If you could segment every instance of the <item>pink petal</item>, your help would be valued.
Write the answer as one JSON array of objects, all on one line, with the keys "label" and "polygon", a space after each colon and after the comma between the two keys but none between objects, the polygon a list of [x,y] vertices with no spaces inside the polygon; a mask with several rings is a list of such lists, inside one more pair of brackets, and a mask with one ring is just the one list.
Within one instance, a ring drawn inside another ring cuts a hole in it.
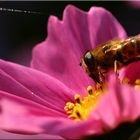
[{"label": "pink petal", "polygon": [[134,84],[134,82],[138,79],[140,79],[140,61],[136,62],[130,64],[126,67],[120,71],[120,77],[121,81],[124,77],[126,77],[130,80],[130,84]]},{"label": "pink petal", "polygon": [[44,134],[32,135],[27,135],[15,134],[7,132],[1,131],[0,132],[0,138],[3,139],[7,139],[20,140],[18,139],[22,140],[20,139],[24,140],[27,139],[27,140],[31,139],[29,140],[33,139],[42,140],[43,139],[52,140],[57,139],[58,140],[62,140],[64,139],[58,136],[53,136]]},{"label": "pink petal", "polygon": [[[64,133],[63,135],[63,132],[70,133],[72,132],[68,130],[70,126],[72,129],[76,129],[74,128],[77,127],[77,123],[76,125],[73,120],[65,119],[60,116],[55,116],[56,114],[53,116],[49,116],[50,112],[46,108],[41,106],[37,104],[22,98],[11,95],[9,95],[3,92],[0,92],[0,129],[10,132],[21,134],[31,135],[32,134],[46,134],[61,135],[66,137]],[[80,136],[79,132],[78,134],[77,132],[76,135]],[[74,123],[74,127],[73,125]],[[69,138],[69,134],[68,135]]]},{"label": "pink petal", "polygon": [[[50,125],[48,122],[50,119],[55,121],[56,118],[63,122],[63,116],[61,114],[59,115],[56,110],[56,112],[31,101],[7,93],[0,91],[0,129],[10,132],[21,134],[31,134],[44,133],[48,134],[49,133],[44,126],[45,125],[51,126]],[[52,129],[54,129],[57,124],[53,123],[55,124],[51,125]],[[67,128],[66,124],[64,122],[62,127],[66,126],[65,127]],[[73,122],[72,120],[71,123]],[[68,120],[67,118],[66,120]]]},{"label": "pink petal", "polygon": [[1,108],[0,117],[0,128],[7,131],[16,133],[27,134],[45,133],[47,134],[58,135],[67,138],[79,138],[86,135],[96,134],[101,132],[101,129],[100,122],[95,120],[90,119],[86,121],[77,122],[77,123],[67,118],[61,117],[59,114],[57,117],[57,113],[52,116],[48,109],[25,99],[11,95],[9,95],[3,92],[0,92],[0,110]]},{"label": "pink petal", "polygon": [[39,105],[25,99],[18,97],[10,95],[5,94],[7,93],[0,92],[0,106],[1,110],[0,117],[0,128],[7,131],[17,133],[25,134],[44,133],[48,134],[57,135],[67,138],[79,138],[86,135],[96,134],[101,132],[101,129],[100,122],[95,120],[90,119],[86,121],[83,121],[76,123],[74,121],[67,118],[61,117],[61,115],[57,115],[57,113],[53,116],[49,110],[45,108],[41,108]]},{"label": "pink petal", "polygon": [[[43,131],[43,130],[40,126],[44,121],[43,119],[45,115],[45,110],[43,115],[41,112],[43,112],[43,107],[41,110],[39,106],[30,103],[30,107],[28,104],[25,104],[29,102],[20,98],[21,99],[16,99],[16,103],[14,99],[13,101],[11,97],[10,100],[8,97],[2,96],[5,93],[1,92],[0,93],[1,97],[0,98],[0,106],[1,110],[0,115],[0,128],[7,131],[19,133],[26,134],[31,134],[42,133]],[[39,114],[40,115],[36,115],[38,112]],[[35,108],[35,106],[37,107],[39,108]],[[34,113],[36,112],[36,114]],[[19,102],[20,101],[22,102]]]},{"label": "pink petal", "polygon": [[[4,99],[8,99],[9,101],[13,100],[11,101],[24,105],[22,106],[26,106],[31,113],[37,116],[45,116],[58,117],[62,116],[60,117],[65,117],[65,115],[59,111],[52,109],[46,106],[43,106],[37,103],[36,103],[33,101],[20,97],[17,96],[3,91],[0,91],[0,100]],[[3,109],[1,108],[0,108],[1,110]]]},{"label": "pink petal", "polygon": [[40,104],[57,111],[63,113],[61,114],[65,114],[64,109],[63,109],[67,101],[73,101],[74,92],[68,88],[64,85],[62,83],[46,74],[43,73],[32,69],[12,63],[3,61],[1,59],[0,64],[0,90],[3,91],[13,94],[20,97],[25,98]]},{"label": "pink petal", "polygon": [[92,119],[89,119],[85,121],[75,122],[73,120],[61,118],[62,119],[57,118],[53,119],[51,118],[47,120],[46,123],[43,128],[45,128],[46,132],[48,132],[50,134],[54,134],[59,135],[67,139],[78,139],[84,136],[89,135],[97,134],[101,133],[101,125],[99,121],[96,121]]},{"label": "pink petal", "polygon": [[109,40],[115,38],[125,38],[127,37],[126,33],[124,29],[113,15],[108,11],[103,8],[99,7],[92,7],[88,13],[88,20],[89,24],[88,26],[90,33],[90,38],[92,46],[92,48],[96,47],[96,46]]},{"label": "pink petal", "polygon": [[70,5],[66,7],[64,11],[63,20],[61,21],[57,18],[53,16],[50,17],[48,25],[48,38],[43,42],[36,46],[34,50],[33,49],[33,54],[32,67],[47,73],[63,82],[69,87],[77,92],[85,92],[87,86],[93,82],[87,75],[84,71],[79,65],[82,55],[88,50],[95,47],[99,44],[109,39],[121,37],[122,38],[126,37],[126,34],[122,27],[118,22],[109,12],[102,8],[92,7],[89,12],[84,12],[75,7]]},{"label": "pink petal", "polygon": [[126,0],[126,4],[131,8],[138,9],[140,9],[140,1],[139,0],[135,1],[137,0],[133,1],[129,1],[131,0],[127,1]]},{"label": "pink petal", "polygon": [[133,121],[138,118],[139,115],[140,117],[140,102],[139,104],[140,92],[136,93],[134,89],[130,86],[126,85],[121,85],[121,84],[117,82],[115,77],[112,77],[109,83],[109,88],[107,92],[101,99],[99,105],[96,109],[96,111],[92,113],[93,117],[97,117],[98,115],[98,120],[100,117],[100,121],[101,119],[103,129],[112,129],[119,125],[121,122],[125,122],[129,121],[129,122]]}]

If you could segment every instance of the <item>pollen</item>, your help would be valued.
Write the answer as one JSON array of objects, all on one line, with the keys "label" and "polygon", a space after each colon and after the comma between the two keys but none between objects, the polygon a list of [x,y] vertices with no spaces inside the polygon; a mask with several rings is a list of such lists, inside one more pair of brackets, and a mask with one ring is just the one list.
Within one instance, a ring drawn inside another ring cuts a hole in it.
[{"label": "pollen", "polygon": [[135,87],[135,90],[139,89],[140,85],[140,79],[137,79],[135,82],[134,89]]},{"label": "pollen", "polygon": [[[135,91],[136,90],[140,88],[140,79],[136,79],[134,83],[134,84],[131,85],[134,87]],[[130,85],[130,81],[126,76],[122,81],[121,83],[123,84],[127,84]]]},{"label": "pollen", "polygon": [[[75,94],[74,98],[74,102],[67,102],[64,108],[64,111],[65,109],[67,116],[68,114],[68,118],[75,120],[76,122],[82,120],[87,120],[90,115],[91,111],[92,111],[97,108],[96,107],[99,102],[101,96],[106,93],[106,91],[108,88],[107,83],[104,83],[104,86],[101,86],[101,85],[97,83],[95,88],[93,88],[90,84],[87,88],[87,90],[84,97],[79,94]],[[136,79],[134,84],[132,85],[130,84],[130,80],[129,79],[125,77],[121,82],[121,84],[125,84],[129,85],[133,86],[135,90],[139,89],[140,87],[140,79]]]},{"label": "pollen", "polygon": [[122,81],[123,84],[129,84],[130,82],[130,80],[126,77],[124,77]]},{"label": "pollen", "polygon": [[88,86],[87,89],[87,91],[86,96],[82,97],[81,98],[80,94],[75,94],[74,98],[75,102],[74,103],[70,102],[67,102],[65,108],[64,106],[64,110],[65,110],[67,115],[69,116],[67,117],[76,121],[82,120],[86,120],[89,116],[91,111],[96,108],[96,106],[99,100],[99,97],[105,92],[105,88],[100,88],[102,87],[98,85],[100,84],[97,84],[95,90],[92,86]]}]

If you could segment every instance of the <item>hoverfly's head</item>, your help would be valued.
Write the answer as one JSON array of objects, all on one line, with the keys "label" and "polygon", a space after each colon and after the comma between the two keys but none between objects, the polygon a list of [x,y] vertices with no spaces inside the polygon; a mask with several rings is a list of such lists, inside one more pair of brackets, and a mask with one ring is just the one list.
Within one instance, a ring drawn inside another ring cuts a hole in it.
[{"label": "hoverfly's head", "polygon": [[84,66],[83,67],[88,74],[89,74],[93,73],[91,72],[94,71],[95,67],[95,59],[93,55],[89,50],[88,53],[87,51],[81,60],[80,65],[80,66]]},{"label": "hoverfly's head", "polygon": [[96,82],[101,83],[100,81],[100,77],[98,72],[96,59],[95,58],[93,54],[89,51],[88,52],[87,51],[81,60],[80,65],[81,67],[82,65],[84,69],[92,79]]}]

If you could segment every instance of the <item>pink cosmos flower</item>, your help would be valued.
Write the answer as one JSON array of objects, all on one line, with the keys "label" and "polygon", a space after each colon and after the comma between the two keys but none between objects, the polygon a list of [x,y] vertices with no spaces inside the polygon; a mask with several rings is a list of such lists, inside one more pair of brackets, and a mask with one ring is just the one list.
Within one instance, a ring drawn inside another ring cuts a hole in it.
[{"label": "pink cosmos flower", "polygon": [[138,0],[128,0],[130,1],[126,1],[127,5],[132,8],[139,9],[140,9],[140,1]]},{"label": "pink cosmos flower", "polygon": [[[89,113],[88,117],[86,119],[82,119],[77,122],[69,118],[64,109],[64,108],[68,102],[75,102],[74,97],[78,92],[82,98],[86,95],[88,86],[91,85],[95,86],[94,82],[84,71],[79,65],[80,60],[82,56],[86,51],[96,47],[99,44],[114,38],[126,38],[126,34],[123,28],[110,12],[109,12],[103,8],[97,7],[93,7],[87,12],[82,11],[75,7],[70,5],[64,11],[63,19],[60,21],[57,17],[51,16],[48,23],[48,36],[46,40],[36,46],[33,51],[33,57],[31,65],[31,68],[0,60],[0,128],[6,131],[25,134],[49,134],[58,135],[68,139],[75,139],[89,136],[98,137],[108,134],[113,131],[114,137],[117,132],[123,132],[121,131],[115,131],[115,128],[118,128],[121,123],[126,122],[134,122],[139,118],[140,112],[140,105],[139,101],[140,95],[140,90],[136,91],[133,87],[133,81],[140,77],[139,73],[134,73],[132,69],[125,68],[120,74],[120,79],[127,75],[132,85],[120,84],[112,74],[108,82],[108,87],[106,91],[106,94],[102,95],[97,104]],[[134,64],[127,67],[133,66],[138,70],[140,65]],[[122,136],[126,136],[135,130],[130,129],[129,132]]]}]

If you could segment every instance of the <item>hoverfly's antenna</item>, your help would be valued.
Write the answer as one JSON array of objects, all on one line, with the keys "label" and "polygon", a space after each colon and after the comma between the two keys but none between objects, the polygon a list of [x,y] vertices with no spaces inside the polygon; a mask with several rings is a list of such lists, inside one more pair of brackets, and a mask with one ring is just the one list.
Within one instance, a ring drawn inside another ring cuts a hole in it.
[{"label": "hoverfly's antenna", "polygon": [[47,15],[45,13],[33,11],[24,10],[16,9],[8,8],[4,8],[0,7],[0,11],[9,12],[21,13],[30,14],[43,15]]}]

